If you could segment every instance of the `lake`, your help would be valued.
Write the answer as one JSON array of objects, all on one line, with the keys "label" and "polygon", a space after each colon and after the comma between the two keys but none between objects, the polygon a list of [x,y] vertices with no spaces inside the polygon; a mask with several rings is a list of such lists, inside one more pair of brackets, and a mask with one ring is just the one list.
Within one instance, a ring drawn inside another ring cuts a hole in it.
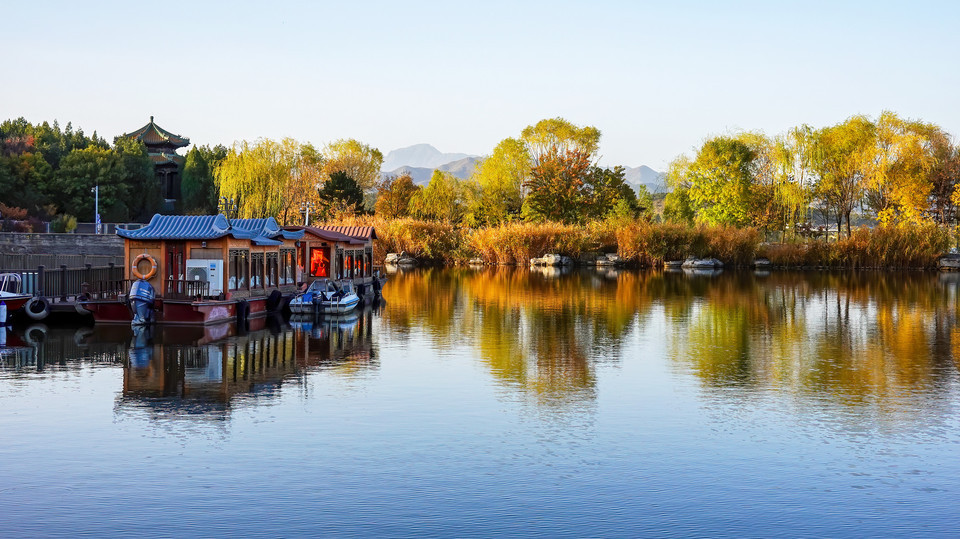
[{"label": "lake", "polygon": [[0,354],[0,532],[3,536],[447,536],[631,537],[636,536],[955,536],[960,525],[960,275],[929,273],[668,273],[656,271],[571,271],[504,269],[422,269],[390,275],[382,303],[343,318],[252,320],[249,327],[171,328],[17,326],[3,333]]}]

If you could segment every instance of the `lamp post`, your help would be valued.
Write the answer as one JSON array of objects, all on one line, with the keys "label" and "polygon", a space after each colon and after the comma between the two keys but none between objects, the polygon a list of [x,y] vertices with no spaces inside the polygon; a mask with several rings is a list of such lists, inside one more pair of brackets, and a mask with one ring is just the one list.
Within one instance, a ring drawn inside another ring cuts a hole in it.
[{"label": "lamp post", "polygon": [[101,219],[99,213],[99,186],[97,185],[90,190],[95,194],[95,226],[96,234],[101,234]]},{"label": "lamp post", "polygon": [[237,208],[237,206],[234,199],[225,197],[220,197],[220,211],[225,214],[225,216],[229,221]]},{"label": "lamp post", "polygon": [[304,202],[301,206],[305,214],[304,222],[304,226],[309,226],[309,221],[310,211],[314,206],[314,202]]}]

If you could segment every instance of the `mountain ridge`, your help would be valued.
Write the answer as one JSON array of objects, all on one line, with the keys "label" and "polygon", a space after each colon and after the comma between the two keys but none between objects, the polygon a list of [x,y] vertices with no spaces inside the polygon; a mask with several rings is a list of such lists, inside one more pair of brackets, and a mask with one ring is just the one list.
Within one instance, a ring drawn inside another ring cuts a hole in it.
[{"label": "mountain ridge", "polygon": [[[435,169],[447,172],[460,179],[471,178],[482,157],[461,153],[442,153],[430,144],[423,143],[390,151],[384,160],[381,174],[383,178],[409,173],[415,184],[423,186],[428,184]],[[635,167],[624,167],[624,180],[636,190],[643,184],[650,193],[665,191],[663,174],[645,165]]]}]

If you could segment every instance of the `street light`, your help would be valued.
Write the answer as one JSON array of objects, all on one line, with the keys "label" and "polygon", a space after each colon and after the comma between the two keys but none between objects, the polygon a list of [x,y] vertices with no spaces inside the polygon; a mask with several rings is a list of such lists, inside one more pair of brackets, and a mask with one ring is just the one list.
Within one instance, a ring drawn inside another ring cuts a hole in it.
[{"label": "street light", "polygon": [[237,208],[237,206],[234,199],[225,197],[220,197],[220,211],[225,214],[225,217],[229,220]]},{"label": "street light", "polygon": [[95,226],[96,234],[101,234],[101,220],[99,212],[99,186],[97,185],[90,190],[95,194]]},{"label": "street light", "polygon": [[301,208],[305,213],[304,226],[308,226],[309,222],[310,210],[314,207],[314,203],[309,201],[301,204]]}]

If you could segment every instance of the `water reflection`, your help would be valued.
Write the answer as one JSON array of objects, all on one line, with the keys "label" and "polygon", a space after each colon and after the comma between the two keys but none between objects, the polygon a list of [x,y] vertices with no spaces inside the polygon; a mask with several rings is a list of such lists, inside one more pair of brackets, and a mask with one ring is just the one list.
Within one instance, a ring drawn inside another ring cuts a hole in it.
[{"label": "water reflection", "polygon": [[421,327],[439,349],[467,342],[495,379],[549,402],[595,397],[598,364],[620,364],[633,337],[661,325],[666,334],[652,336],[660,341],[676,372],[690,372],[709,388],[788,389],[797,392],[833,396],[845,402],[889,402],[956,382],[960,342],[957,326],[958,276],[923,273],[652,272],[574,270],[564,273],[522,268],[419,270],[400,272],[384,292],[393,305],[384,314],[384,328],[400,339]]}]

